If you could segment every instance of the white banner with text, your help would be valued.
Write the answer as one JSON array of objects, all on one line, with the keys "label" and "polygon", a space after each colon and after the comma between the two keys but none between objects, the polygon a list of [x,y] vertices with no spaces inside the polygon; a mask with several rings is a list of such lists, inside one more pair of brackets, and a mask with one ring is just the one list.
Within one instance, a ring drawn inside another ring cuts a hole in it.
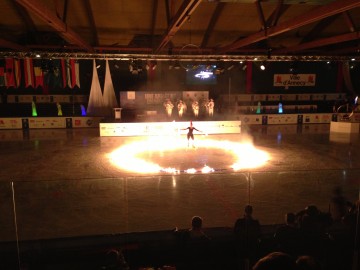
[{"label": "white banner with text", "polygon": [[311,86],[315,86],[316,76],[316,74],[274,74],[274,86],[279,87],[300,87]]}]

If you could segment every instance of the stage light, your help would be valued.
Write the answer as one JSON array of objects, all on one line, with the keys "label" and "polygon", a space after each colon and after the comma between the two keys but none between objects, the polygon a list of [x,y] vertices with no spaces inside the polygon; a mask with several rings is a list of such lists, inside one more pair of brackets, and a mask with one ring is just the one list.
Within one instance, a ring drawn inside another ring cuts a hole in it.
[{"label": "stage light", "polygon": [[260,67],[261,70],[265,70],[266,68],[264,64],[261,64]]},{"label": "stage light", "polygon": [[279,103],[278,106],[278,113],[281,114],[283,113],[283,108],[282,103]]},{"label": "stage light", "polygon": [[98,69],[99,69],[101,65],[99,64],[95,67]]}]

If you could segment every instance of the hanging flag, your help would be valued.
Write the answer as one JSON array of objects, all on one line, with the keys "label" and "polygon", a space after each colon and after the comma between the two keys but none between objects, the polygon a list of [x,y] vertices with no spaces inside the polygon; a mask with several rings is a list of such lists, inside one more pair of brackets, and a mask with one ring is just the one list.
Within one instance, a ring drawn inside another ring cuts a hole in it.
[{"label": "hanging flag", "polygon": [[5,86],[5,76],[4,67],[0,67],[0,86]]},{"label": "hanging flag", "polygon": [[149,82],[153,82],[155,79],[157,63],[155,62],[149,62],[146,67],[147,71],[147,77]]},{"label": "hanging flag", "polygon": [[32,86],[30,87],[34,88],[34,75],[33,60],[30,58],[25,58],[24,61],[24,72],[25,86],[26,88]]},{"label": "hanging flag", "polygon": [[109,66],[108,59],[106,59],[106,64],[105,77],[104,88],[103,99],[106,116],[111,116],[112,114],[113,109],[118,107],[118,105],[114,89]]},{"label": "hanging flag", "polygon": [[252,93],[252,84],[253,80],[252,69],[252,62],[248,61],[246,63],[246,93],[248,94]]},{"label": "hanging flag", "polygon": [[18,59],[14,59],[14,62],[15,84],[17,88],[20,87],[21,81],[21,73],[20,60]]},{"label": "hanging flag", "polygon": [[7,88],[11,87],[15,87],[15,83],[14,68],[14,59],[12,58],[6,58],[5,61],[5,68],[6,66],[5,75],[5,84]]},{"label": "hanging flag", "polygon": [[61,66],[61,70],[62,84],[62,88],[65,88],[67,86],[67,82],[66,63],[65,59],[60,59]]},{"label": "hanging flag", "polygon": [[103,99],[102,93],[99,80],[95,62],[95,59],[93,59],[93,73],[92,82],[91,86],[89,99],[87,109],[87,115],[94,116],[100,116],[102,115],[104,110]]},{"label": "hanging flag", "polygon": [[42,69],[43,79],[43,94],[49,94],[49,88],[51,88],[52,80],[52,73],[47,67],[46,69]]},{"label": "hanging flag", "polygon": [[43,73],[41,67],[37,66],[35,67],[34,67],[35,83],[35,88],[38,88],[39,86],[43,88],[44,86],[44,82]]},{"label": "hanging flag", "polygon": [[75,85],[75,81],[73,79],[75,76],[75,63],[74,59],[68,59],[66,60],[67,74],[67,84],[69,88],[73,88]]},{"label": "hanging flag", "polygon": [[53,61],[53,85],[54,89],[56,89],[63,88],[62,73],[62,67],[61,60],[64,60],[62,59],[56,59],[54,60]]},{"label": "hanging flag", "polygon": [[73,87],[78,86],[80,89],[80,82],[79,67],[79,63],[77,60],[73,59],[66,59],[62,65],[63,69],[63,73],[62,74],[66,77],[63,79],[65,84],[66,85],[70,88],[75,88]]},{"label": "hanging flag", "polygon": [[75,63],[75,85],[79,87],[80,89],[80,74],[79,70],[80,66],[78,60],[76,60]]}]

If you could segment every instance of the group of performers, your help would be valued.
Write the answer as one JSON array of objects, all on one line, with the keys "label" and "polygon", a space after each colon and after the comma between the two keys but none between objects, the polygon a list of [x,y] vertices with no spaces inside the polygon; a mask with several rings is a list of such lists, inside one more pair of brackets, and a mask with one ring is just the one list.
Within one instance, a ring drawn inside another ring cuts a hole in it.
[{"label": "group of performers", "polygon": [[[199,101],[195,100],[191,102],[192,115],[193,117],[198,118],[200,113],[200,108],[203,107],[206,111],[206,115],[209,117],[213,117],[215,104],[213,99],[210,99],[206,101],[200,106]],[[163,104],[164,107],[166,112],[167,117],[172,117],[174,107],[178,108],[177,109],[179,118],[182,118],[187,111],[188,106],[187,105],[183,100],[178,100],[178,102],[174,105],[170,99],[166,99]],[[199,132],[201,133],[203,132],[199,130],[194,127],[192,121],[190,121],[190,125],[186,128],[182,129],[183,130],[188,130],[187,135],[188,147],[190,147],[190,143],[194,148],[194,130]]]},{"label": "group of performers", "polygon": [[[203,105],[206,110],[206,115],[210,116],[208,117],[213,117],[215,104],[213,99],[208,99]],[[185,102],[181,100],[179,100],[176,105],[177,111],[178,109],[178,114],[179,118],[182,118],[183,116],[187,111],[187,106]],[[170,99],[166,99],[163,104],[165,110],[168,117],[171,117],[175,106],[174,105]],[[193,114],[194,117],[199,117],[200,110],[200,106],[199,101],[195,100],[191,103],[191,107]]]}]

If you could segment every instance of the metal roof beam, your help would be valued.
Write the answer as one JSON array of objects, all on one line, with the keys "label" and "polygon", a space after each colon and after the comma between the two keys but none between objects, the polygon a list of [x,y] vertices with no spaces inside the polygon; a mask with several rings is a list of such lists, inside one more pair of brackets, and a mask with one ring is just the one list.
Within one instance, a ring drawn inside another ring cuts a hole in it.
[{"label": "metal roof beam", "polygon": [[266,33],[267,28],[268,28],[266,24],[265,18],[262,8],[260,1],[261,3],[261,0],[257,0],[256,2],[255,0],[255,3],[258,15],[262,28],[262,31],[263,29]]},{"label": "metal roof beam", "polygon": [[14,43],[10,41],[0,38],[0,47],[5,48],[11,49],[19,51],[29,51],[29,48],[23,46],[16,43]]},{"label": "metal roof beam", "polygon": [[158,0],[153,0],[152,10],[151,27],[150,32],[151,30],[151,47],[155,46],[154,45],[154,38],[156,22],[158,6]]},{"label": "metal roof beam", "polygon": [[91,0],[84,0],[85,9],[86,11],[86,15],[88,16],[90,24],[90,27],[93,34],[94,42],[95,46],[99,46],[99,42],[98,33],[96,26],[94,15],[90,1]]},{"label": "metal roof beam", "polygon": [[227,3],[220,2],[222,3],[218,3],[216,7],[212,16],[205,33],[201,44],[201,48],[205,48],[207,46],[210,35],[213,31],[216,24],[226,4]]},{"label": "metal roof beam", "polygon": [[336,15],[328,17],[319,21],[307,34],[308,35],[304,36],[300,43],[302,44],[315,40],[316,38],[319,34],[336,20],[338,19],[341,14],[336,14]]},{"label": "metal roof beam", "polygon": [[186,22],[189,17],[195,10],[201,2],[201,0],[185,0],[172,20],[172,21],[161,41],[159,46],[156,48],[155,52],[158,52],[165,47],[168,43],[175,35],[180,29],[182,25]]},{"label": "metal roof beam", "polygon": [[45,6],[41,3],[35,0],[14,0],[19,4],[29,11],[36,15],[57,31],[58,31],[61,36],[70,43],[77,45],[87,51],[92,52],[95,50],[85,41],[62,21]]},{"label": "metal roof beam", "polygon": [[272,52],[275,54],[285,54],[290,52],[292,53],[298,51],[306,50],[308,49],[320,47],[349,41],[359,39],[360,37],[360,32],[354,32],[341,35],[340,35],[327,38],[324,38],[310,42],[295,46],[284,49],[276,50]]},{"label": "metal roof beam", "polygon": [[347,25],[348,25],[350,32],[354,32],[356,29],[355,25],[349,13],[350,12],[345,11],[347,12],[343,12],[342,14]]},{"label": "metal roof beam", "polygon": [[360,0],[338,0],[326,5],[311,10],[304,15],[300,16],[278,25],[267,29],[267,32],[263,31],[250,35],[231,44],[223,47],[218,50],[219,54],[225,53],[236,49],[242,47],[255,43],[273,36],[275,36],[289,31],[314,22],[336,14],[341,13],[346,11],[360,6]]}]

